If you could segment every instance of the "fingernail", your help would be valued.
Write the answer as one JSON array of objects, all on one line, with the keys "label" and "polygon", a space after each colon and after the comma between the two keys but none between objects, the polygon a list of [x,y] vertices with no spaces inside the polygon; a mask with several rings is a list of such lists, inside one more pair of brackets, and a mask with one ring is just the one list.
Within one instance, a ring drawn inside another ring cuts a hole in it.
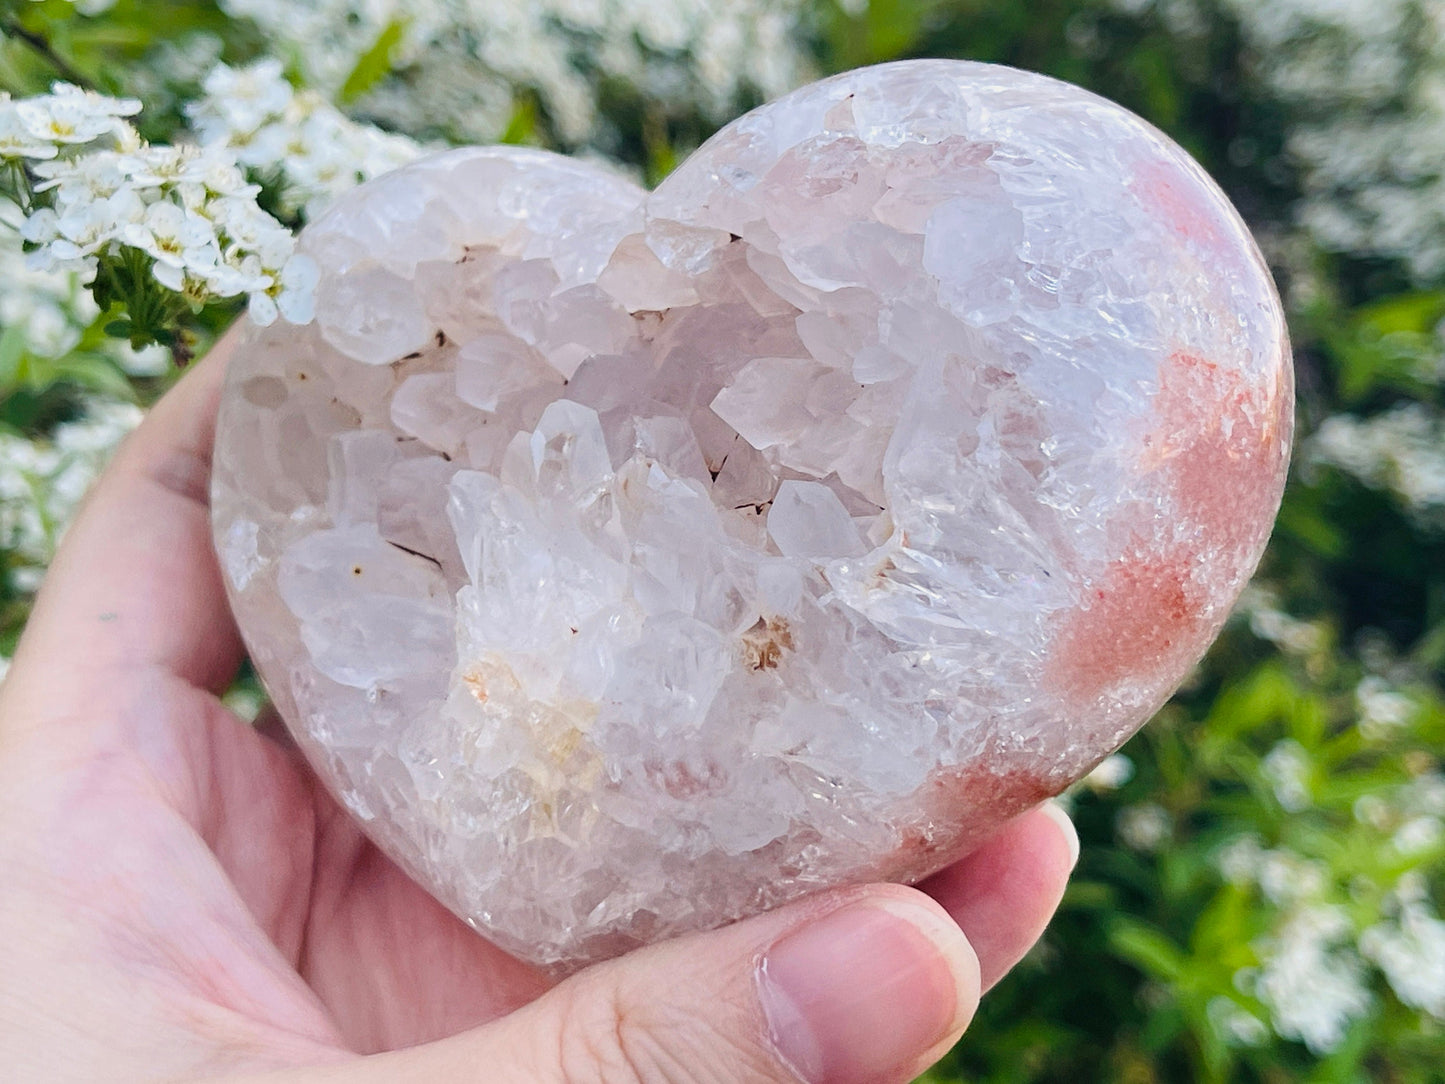
[{"label": "fingernail", "polygon": [[774,1049],[806,1084],[865,1084],[898,1070],[913,1071],[920,1057],[964,1027],[977,1004],[978,962],[969,943],[952,920],[920,903],[892,898],[851,904],[791,932],[772,946],[758,966],[758,988]]},{"label": "fingernail", "polygon": [[1068,814],[1057,802],[1051,800],[1043,803],[1042,810],[1059,828],[1064,837],[1069,849],[1071,869],[1077,865],[1080,854],[1080,842],[1076,828]]}]

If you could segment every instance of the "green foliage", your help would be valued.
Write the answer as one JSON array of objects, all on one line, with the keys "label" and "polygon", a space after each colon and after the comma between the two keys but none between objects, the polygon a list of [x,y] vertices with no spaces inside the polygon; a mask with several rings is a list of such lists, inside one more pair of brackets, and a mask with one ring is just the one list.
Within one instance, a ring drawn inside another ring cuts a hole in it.
[{"label": "green foliage", "polygon": [[79,345],[59,358],[35,354],[28,348],[22,328],[12,327],[0,332],[0,399],[6,407],[26,393],[33,400],[56,388],[69,386],[78,391],[87,391],[122,400],[134,400],[135,391],[129,378],[108,356],[96,349],[110,333],[106,328],[93,326]]},{"label": "green foliage", "polygon": [[392,69],[393,56],[405,33],[408,20],[404,18],[395,18],[385,26],[372,46],[360,57],[338,92],[338,104],[350,104],[375,87]]}]

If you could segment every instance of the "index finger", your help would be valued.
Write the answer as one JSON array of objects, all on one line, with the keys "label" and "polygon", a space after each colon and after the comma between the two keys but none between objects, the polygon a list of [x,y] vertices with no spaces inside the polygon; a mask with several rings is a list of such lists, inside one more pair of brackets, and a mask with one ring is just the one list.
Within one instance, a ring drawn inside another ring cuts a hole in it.
[{"label": "index finger", "polygon": [[1066,814],[1055,802],[1048,802],[1014,819],[977,850],[919,884],[919,888],[936,899],[956,921],[978,953],[983,990],[987,990],[1003,977],[1040,938],[1061,900],[1079,852],[1078,836]]}]

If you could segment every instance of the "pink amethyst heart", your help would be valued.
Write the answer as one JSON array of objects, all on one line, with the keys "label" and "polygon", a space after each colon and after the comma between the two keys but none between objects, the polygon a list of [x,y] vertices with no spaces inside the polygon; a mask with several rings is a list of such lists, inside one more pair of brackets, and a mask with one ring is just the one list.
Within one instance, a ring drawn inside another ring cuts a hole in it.
[{"label": "pink amethyst heart", "polygon": [[1124,109],[1064,83],[998,66],[919,60],[855,71],[803,88],[728,125],[651,194],[603,167],[507,146],[443,153],[354,191],[305,232],[301,245],[323,268],[313,325],[251,329],[231,368],[217,438],[213,507],[218,548],[252,658],[314,768],[386,851],[471,925],[516,955],[563,970],[683,931],[711,927],[839,882],[918,879],[954,860],[1011,816],[1078,779],[1158,709],[1210,643],[1263,550],[1284,483],[1292,421],[1292,375],[1284,319],[1264,261],[1228,201],[1181,149]]}]

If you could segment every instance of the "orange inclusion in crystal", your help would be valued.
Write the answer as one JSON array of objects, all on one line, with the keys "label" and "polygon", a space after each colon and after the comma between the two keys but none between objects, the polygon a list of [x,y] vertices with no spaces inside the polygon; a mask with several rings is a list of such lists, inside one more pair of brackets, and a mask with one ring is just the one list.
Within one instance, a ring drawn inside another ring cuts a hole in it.
[{"label": "orange inclusion in crystal", "polygon": [[1182,237],[1203,247],[1216,250],[1231,249],[1220,227],[1215,196],[1201,184],[1188,182],[1177,165],[1163,161],[1150,161],[1140,165],[1128,187],[1130,191],[1149,211],[1171,227]]},{"label": "orange inclusion in crystal", "polygon": [[912,881],[956,860],[989,837],[1006,821],[1062,791],[1069,780],[1029,769],[997,767],[998,756],[985,755],[976,763],[964,768],[943,768],[932,772],[921,794],[924,817],[919,823],[905,827],[899,848],[883,858],[873,873],[878,879]]},{"label": "orange inclusion in crystal", "polygon": [[1146,474],[1161,474],[1183,529],[1162,540],[1143,528],[1133,532],[1129,551],[1087,587],[1087,605],[1067,616],[1054,643],[1050,668],[1053,685],[1074,700],[1090,701],[1131,677],[1145,678],[1161,671],[1177,671],[1180,678],[1219,617],[1205,608],[1210,592],[1199,577],[1206,568],[1216,575],[1242,573],[1269,529],[1264,507],[1272,502],[1283,463],[1281,442],[1287,432],[1289,399],[1284,389],[1253,386],[1243,374],[1179,350],[1166,360],[1154,406],[1159,423],[1143,441],[1145,452],[1141,465]]}]

